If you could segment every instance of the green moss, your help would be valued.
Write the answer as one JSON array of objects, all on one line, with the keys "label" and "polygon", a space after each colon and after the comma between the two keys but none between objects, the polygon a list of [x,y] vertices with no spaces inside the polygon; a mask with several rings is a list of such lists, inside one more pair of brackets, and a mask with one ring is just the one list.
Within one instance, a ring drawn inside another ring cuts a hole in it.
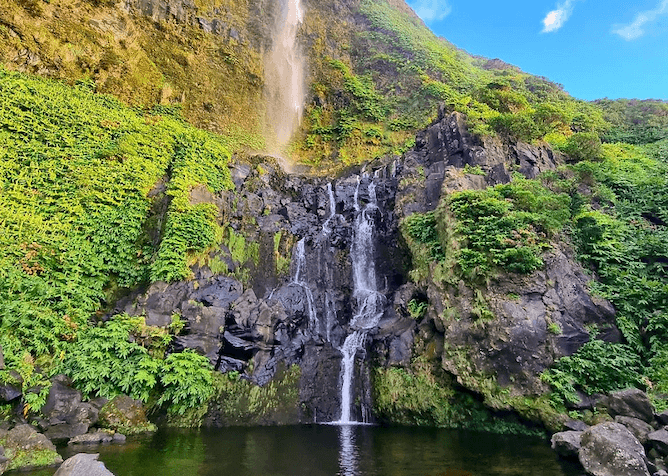
[{"label": "green moss", "polygon": [[[45,449],[38,449],[26,450],[9,448],[5,447],[5,455],[10,461],[7,470],[21,470],[41,468],[53,466],[63,461],[57,451]],[[0,446],[4,446],[2,440],[0,440]]]},{"label": "green moss", "polygon": [[240,377],[237,371],[224,374],[217,373],[214,377],[214,393],[210,400],[204,405],[186,412],[183,416],[170,415],[169,420],[170,425],[179,426],[195,427],[200,426],[204,415],[208,412],[213,414],[224,425],[229,426],[240,425],[285,424],[296,423],[298,419],[299,383],[301,376],[301,369],[296,364],[287,369],[278,370],[273,380],[264,386],[260,387]]},{"label": "green moss", "polygon": [[409,370],[401,368],[376,368],[374,372],[374,411],[382,421],[394,424],[417,426],[434,426],[448,428],[464,428],[506,434],[542,434],[541,431],[523,424],[515,418],[508,417],[504,419],[498,418],[468,393],[463,393],[450,377],[434,368],[423,359],[416,359]]}]

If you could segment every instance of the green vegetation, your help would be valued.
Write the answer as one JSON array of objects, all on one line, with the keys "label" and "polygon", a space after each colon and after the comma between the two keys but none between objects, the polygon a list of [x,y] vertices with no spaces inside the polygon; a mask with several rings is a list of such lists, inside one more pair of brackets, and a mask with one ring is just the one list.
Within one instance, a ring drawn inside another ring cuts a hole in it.
[{"label": "green vegetation", "polygon": [[202,418],[207,411],[216,415],[220,422],[226,426],[245,425],[290,424],[294,423],[298,420],[299,384],[301,373],[299,366],[295,365],[285,369],[279,367],[274,378],[269,383],[262,387],[242,378],[238,372],[229,372],[225,374],[215,373],[213,377],[211,398],[196,407],[192,407],[181,414],[169,413],[169,425],[180,427],[199,427],[202,423]]},{"label": "green vegetation", "polygon": [[628,346],[621,344],[613,344],[594,339],[583,345],[574,356],[563,357],[549,370],[542,374],[542,379],[551,385],[554,390],[551,397],[556,407],[567,403],[576,403],[580,400],[576,392],[576,387],[587,394],[604,393],[624,388],[642,385],[640,357]]},{"label": "green vegetation", "polygon": [[436,212],[411,215],[402,222],[402,229],[409,243],[418,243],[427,250],[429,260],[437,262],[451,261],[457,264],[458,272],[470,282],[476,282],[499,270],[521,273],[529,273],[543,266],[541,255],[550,245],[550,240],[564,227],[571,215],[571,199],[567,194],[551,190],[538,180],[528,180],[516,174],[512,183],[477,191],[469,190],[453,193],[446,198]]},{"label": "green vegetation", "polygon": [[[174,386],[172,373],[189,368],[188,374],[199,379],[207,369],[199,363],[173,359],[161,363],[171,336],[152,334],[148,342],[128,341],[129,334],[142,335],[142,323],[121,316],[99,327],[90,323],[96,312],[112,301],[118,289],[160,279],[171,281],[189,277],[188,255],[199,253],[221,240],[216,207],[210,203],[192,203],[192,190],[199,189],[211,194],[232,186],[226,164],[229,156],[225,139],[193,128],[177,118],[151,115],[125,107],[112,97],[96,95],[84,87],[74,88],[55,82],[0,70],[0,206],[0,339],[7,369],[0,373],[2,380],[9,381],[14,369],[23,377],[25,411],[36,411],[44,404],[48,388],[47,373],[62,370],[71,375],[87,396],[127,393],[146,402],[159,389],[164,392],[162,403],[170,401],[178,411],[202,401],[202,393],[187,395]],[[152,215],[152,206],[164,197],[155,191],[166,178],[166,194],[171,201],[166,216]],[[189,367],[197,363],[200,374]]]},{"label": "green vegetation", "polygon": [[540,430],[533,429],[514,420],[497,418],[477,400],[467,393],[462,393],[455,383],[441,371],[439,372],[422,358],[418,358],[412,364],[410,370],[395,367],[387,368],[376,368],[374,372],[374,411],[379,418],[397,424],[415,426],[424,425],[448,428],[461,428],[505,434],[543,434]]}]

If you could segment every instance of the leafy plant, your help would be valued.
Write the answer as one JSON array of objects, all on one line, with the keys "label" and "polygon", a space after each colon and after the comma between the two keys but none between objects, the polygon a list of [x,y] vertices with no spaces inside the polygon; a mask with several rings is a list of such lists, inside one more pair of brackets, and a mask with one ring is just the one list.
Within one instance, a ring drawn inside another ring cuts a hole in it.
[{"label": "leafy plant", "polygon": [[638,355],[628,345],[607,343],[600,340],[592,340],[581,347],[576,353],[571,356],[561,358],[553,367],[542,374],[541,378],[553,387],[553,402],[558,405],[566,402],[577,403],[579,398],[576,390],[581,390],[588,394],[603,393],[632,386],[640,386],[642,382],[642,366]]},{"label": "leafy plant", "polygon": [[158,405],[168,404],[168,413],[183,415],[187,410],[204,405],[213,394],[213,379],[212,374],[213,368],[206,357],[200,356],[192,350],[188,349],[181,353],[170,354],[162,364],[160,371],[160,382],[162,389]]}]

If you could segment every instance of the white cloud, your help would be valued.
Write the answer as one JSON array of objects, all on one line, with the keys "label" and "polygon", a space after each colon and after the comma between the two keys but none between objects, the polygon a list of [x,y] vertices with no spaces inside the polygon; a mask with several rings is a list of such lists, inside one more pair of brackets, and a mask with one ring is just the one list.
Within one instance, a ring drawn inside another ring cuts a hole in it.
[{"label": "white cloud", "polygon": [[451,8],[447,2],[443,0],[417,0],[409,3],[418,16],[427,23],[443,20],[451,11]]},{"label": "white cloud", "polygon": [[544,27],[542,31],[543,33],[554,32],[560,29],[569,18],[572,13],[574,0],[566,0],[565,2],[558,4],[556,9],[549,12],[543,20]]},{"label": "white cloud", "polygon": [[643,27],[648,23],[652,22],[661,15],[668,14],[668,0],[664,0],[659,3],[655,9],[650,10],[638,13],[632,23],[624,26],[617,25],[612,31],[628,41],[636,39],[644,35],[645,31]]}]

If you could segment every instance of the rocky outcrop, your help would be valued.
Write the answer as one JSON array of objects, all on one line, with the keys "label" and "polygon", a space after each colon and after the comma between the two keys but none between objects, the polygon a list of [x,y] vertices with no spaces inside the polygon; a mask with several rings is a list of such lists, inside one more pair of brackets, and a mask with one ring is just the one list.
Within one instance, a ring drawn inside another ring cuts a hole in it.
[{"label": "rocky outcrop", "polygon": [[91,454],[81,453],[67,459],[59,468],[53,476],[114,476],[105,466],[102,462],[98,461],[99,454]]},{"label": "rocky outcrop", "polygon": [[[490,382],[512,395],[540,395],[549,390],[538,376],[561,356],[570,355],[590,339],[588,328],[596,327],[602,340],[617,342],[621,336],[614,324],[615,311],[610,302],[590,296],[588,285],[591,279],[576,262],[572,251],[565,243],[554,246],[543,256],[544,268],[529,275],[499,273],[482,287],[475,287],[462,281],[452,283],[428,279],[421,290],[433,306],[419,325],[419,336],[425,342],[443,342],[442,363],[444,369],[456,376],[461,385],[482,393],[489,392]],[[547,147],[520,143],[506,143],[494,138],[479,139],[468,134],[464,117],[456,113],[448,115],[442,111],[437,121],[417,136],[415,150],[406,153],[397,193],[395,211],[399,217],[434,209],[443,197],[450,193],[468,189],[480,189],[510,181],[511,168],[530,178],[564,163],[565,158]],[[500,409],[509,407],[491,398],[488,402]],[[482,312],[489,318],[480,318]]]}]

